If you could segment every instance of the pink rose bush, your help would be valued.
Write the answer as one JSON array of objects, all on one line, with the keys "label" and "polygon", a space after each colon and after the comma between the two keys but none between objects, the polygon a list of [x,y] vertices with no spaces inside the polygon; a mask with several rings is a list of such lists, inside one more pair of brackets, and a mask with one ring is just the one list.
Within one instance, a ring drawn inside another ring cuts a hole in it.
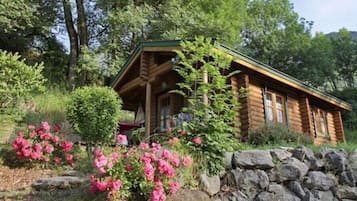
[{"label": "pink rose bush", "polygon": [[[95,150],[94,154],[95,158],[93,164],[97,170],[97,174],[91,176],[91,184],[90,191],[94,193],[105,193],[108,200],[129,200],[133,198],[135,192],[140,194],[145,199],[153,201],[165,201],[168,194],[175,194],[181,186],[176,176],[189,169],[192,162],[191,157],[187,156],[182,157],[157,143],[148,144],[143,142],[139,146],[129,148],[122,146],[114,148],[111,152],[106,154],[100,150]],[[125,144],[126,136],[121,136],[117,138],[118,144]]]},{"label": "pink rose bush", "polygon": [[51,127],[49,123],[45,121],[46,122],[42,122],[41,126],[37,128],[33,125],[29,125],[26,132],[22,131],[18,132],[17,136],[12,146],[17,155],[18,159],[22,160],[26,159],[32,161],[39,161],[47,163],[58,164],[63,164],[73,166],[74,164],[73,149],[73,143],[69,141],[65,140],[57,134],[60,130],[60,126],[56,124],[51,132]]}]

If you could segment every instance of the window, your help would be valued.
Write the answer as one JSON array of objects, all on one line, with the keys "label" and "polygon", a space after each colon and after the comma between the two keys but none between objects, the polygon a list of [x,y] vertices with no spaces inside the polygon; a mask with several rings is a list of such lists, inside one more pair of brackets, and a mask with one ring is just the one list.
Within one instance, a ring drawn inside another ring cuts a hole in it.
[{"label": "window", "polygon": [[159,121],[160,131],[164,131],[168,128],[170,127],[171,115],[171,99],[168,93],[164,95],[159,97],[158,101],[159,115]]},{"label": "window", "polygon": [[282,123],[286,123],[285,101],[284,96],[283,96],[279,94],[268,91],[269,92],[265,92],[265,110],[266,120],[271,122]]},{"label": "window", "polygon": [[324,137],[329,138],[329,134],[327,120],[327,112],[321,109],[316,107],[312,107],[313,119],[315,133],[315,137]]}]

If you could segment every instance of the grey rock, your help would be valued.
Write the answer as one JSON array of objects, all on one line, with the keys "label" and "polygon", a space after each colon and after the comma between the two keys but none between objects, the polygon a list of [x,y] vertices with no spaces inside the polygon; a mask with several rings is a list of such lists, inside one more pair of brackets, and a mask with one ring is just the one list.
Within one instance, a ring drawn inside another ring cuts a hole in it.
[{"label": "grey rock", "polygon": [[309,172],[307,177],[305,177],[304,182],[305,186],[309,188],[310,189],[314,189],[326,191],[332,188],[336,185],[335,182],[335,181],[332,177],[332,176],[324,174],[323,172],[317,171],[312,171],[310,172]]},{"label": "grey rock", "polygon": [[342,150],[334,150],[329,152],[325,155],[325,158],[326,162],[325,166],[327,170],[330,170],[339,173],[345,171],[347,168],[348,161],[346,157],[347,157],[347,154]]},{"label": "grey rock", "polygon": [[308,166],[310,170],[314,170],[315,171],[323,169],[323,168],[325,164],[323,160],[315,158],[312,159],[303,161],[308,165],[306,166]]},{"label": "grey rock", "polygon": [[355,149],[354,152],[351,153],[349,157],[350,167],[353,175],[356,180],[357,180],[357,149]]},{"label": "grey rock", "polygon": [[210,197],[204,192],[203,191],[184,189],[180,189],[176,194],[168,196],[167,201],[210,201]]},{"label": "grey rock", "polygon": [[274,164],[271,156],[269,151],[259,150],[246,150],[248,151],[235,152],[233,158],[233,166],[236,167],[241,167],[251,169],[249,168],[265,169],[269,169],[274,167]]},{"label": "grey rock", "polygon": [[220,179],[218,175],[210,176],[209,176],[205,174],[200,174],[199,181],[199,185],[201,190],[206,192],[211,196],[219,192],[220,190]]},{"label": "grey rock", "polygon": [[301,179],[306,175],[308,171],[308,167],[304,163],[293,157],[292,157],[278,168],[278,173],[280,181],[301,180],[299,179]]},{"label": "grey rock", "polygon": [[339,178],[339,183],[343,185],[344,184],[346,184],[350,186],[351,187],[355,187],[357,182],[352,170],[346,170],[348,171],[343,171],[345,172],[340,173]]},{"label": "grey rock", "polygon": [[269,181],[272,182],[280,182],[279,180],[278,169],[275,167],[271,169],[265,171],[267,174],[269,178]]},{"label": "grey rock", "polygon": [[240,191],[233,191],[235,192],[231,192],[223,196],[221,200],[224,201],[248,201],[248,197],[243,193]]},{"label": "grey rock", "polygon": [[292,155],[293,154],[285,149],[279,148],[277,148],[275,149],[270,150],[270,154],[271,154],[273,158],[275,158],[280,161],[283,161],[291,157]]},{"label": "grey rock", "polygon": [[232,162],[233,156],[233,152],[227,152],[225,155],[224,164],[225,170],[231,170],[232,168]]},{"label": "grey rock", "polygon": [[304,201],[319,201],[319,200],[315,198],[313,194],[306,188],[305,189],[305,197],[301,200]]},{"label": "grey rock", "polygon": [[236,180],[237,187],[250,198],[253,198],[258,192],[263,191],[268,188],[269,183],[269,179],[267,175],[264,171],[260,170],[243,170],[240,174],[236,174],[235,180]]},{"label": "grey rock", "polygon": [[279,184],[271,184],[270,186],[269,184],[268,192],[274,193],[275,198],[272,200],[279,200],[283,201],[287,200],[292,201],[300,201],[301,199],[295,195],[295,194],[285,187]]},{"label": "grey rock", "polygon": [[340,186],[336,189],[335,194],[339,199],[346,199],[357,200],[357,187],[341,186]]},{"label": "grey rock", "polygon": [[306,195],[306,194],[303,188],[300,183],[301,182],[295,181],[290,181],[288,185],[289,189],[293,192],[301,199],[303,199]]},{"label": "grey rock", "polygon": [[72,176],[57,176],[59,177],[55,177],[40,179],[36,180],[31,186],[37,190],[41,190],[58,189],[63,189],[75,187],[82,185],[86,180],[83,179],[78,177]]},{"label": "grey rock", "polygon": [[327,147],[322,147],[318,152],[316,155],[316,157],[317,157],[321,159],[325,158],[326,154],[332,151],[334,151],[334,149]]},{"label": "grey rock", "polygon": [[270,192],[262,191],[264,192],[259,193],[254,199],[254,201],[273,201],[277,200],[275,194]]},{"label": "grey rock", "polygon": [[226,172],[226,174],[221,179],[221,186],[225,186],[224,185],[231,187],[235,187],[239,184],[236,183],[236,178],[238,178],[242,171],[241,169],[237,168],[234,169]]},{"label": "grey rock", "polygon": [[330,191],[325,191],[313,190],[312,192],[314,196],[317,200],[324,201],[338,201],[334,196],[332,192]]},{"label": "grey rock", "polygon": [[312,150],[304,146],[300,146],[302,147],[299,147],[293,150],[292,153],[293,157],[294,157],[300,160],[300,161],[304,161],[305,159],[310,160],[315,158],[314,154]]}]

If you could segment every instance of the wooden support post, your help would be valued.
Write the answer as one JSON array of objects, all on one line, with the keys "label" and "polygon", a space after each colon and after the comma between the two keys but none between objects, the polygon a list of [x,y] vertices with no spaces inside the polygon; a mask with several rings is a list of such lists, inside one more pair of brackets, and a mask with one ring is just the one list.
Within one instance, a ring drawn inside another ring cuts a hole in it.
[{"label": "wooden support post", "polygon": [[314,130],[313,119],[311,110],[309,102],[308,97],[301,97],[299,101],[300,106],[300,110],[302,118],[302,124],[303,128],[302,129],[304,133],[308,134],[312,137],[314,137]]},{"label": "wooden support post", "polygon": [[146,93],[145,110],[145,139],[149,140],[151,128],[150,129],[151,121],[151,84],[152,83],[148,82],[146,84]]},{"label": "wooden support post", "polygon": [[337,111],[333,111],[333,118],[334,122],[335,130],[337,141],[338,143],[342,143],[345,142],[344,130],[342,120],[341,112],[336,110]]}]

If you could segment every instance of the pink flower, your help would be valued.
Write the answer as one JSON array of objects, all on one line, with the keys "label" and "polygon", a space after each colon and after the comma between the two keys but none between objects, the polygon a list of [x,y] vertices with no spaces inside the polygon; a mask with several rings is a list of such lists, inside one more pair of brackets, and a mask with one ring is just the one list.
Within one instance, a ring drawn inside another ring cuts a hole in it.
[{"label": "pink flower", "polygon": [[180,163],[180,159],[179,156],[175,155],[172,155],[172,157],[170,159],[171,164],[175,167],[179,167]]},{"label": "pink flower", "polygon": [[168,127],[167,129],[167,133],[170,133],[168,134],[172,133],[172,127]]},{"label": "pink flower", "polygon": [[58,124],[57,124],[56,123],[53,130],[56,132],[57,132],[62,129],[61,128]]},{"label": "pink flower", "polygon": [[165,159],[170,159],[172,156],[171,152],[169,150],[165,149],[165,151],[164,149],[161,155],[161,157],[163,157]]},{"label": "pink flower", "polygon": [[57,157],[53,157],[55,158],[53,159],[55,163],[56,164],[60,164],[61,162],[61,158]]},{"label": "pink flower", "polygon": [[31,159],[37,160],[41,160],[42,156],[42,152],[39,150],[34,151],[32,152],[30,158],[31,156]]},{"label": "pink flower", "polygon": [[177,182],[173,182],[169,183],[170,192],[171,194],[175,194],[179,188],[179,183]]},{"label": "pink flower", "polygon": [[50,126],[48,122],[46,121],[44,122],[42,122],[41,127],[43,129],[46,131],[48,131],[50,128]]},{"label": "pink flower", "polygon": [[119,179],[113,182],[112,183],[112,189],[116,191],[118,191],[120,188],[122,184],[121,180]]},{"label": "pink flower", "polygon": [[122,145],[127,145],[128,144],[127,137],[126,135],[119,134],[117,137],[117,142]]},{"label": "pink flower", "polygon": [[202,137],[194,137],[192,141],[193,141],[193,143],[197,144],[201,144],[202,142]]},{"label": "pink flower", "polygon": [[37,143],[34,145],[34,150],[37,152],[42,152],[42,148],[41,144]]},{"label": "pink flower", "polygon": [[125,168],[128,172],[132,171],[133,170],[133,166],[131,164],[127,164]]},{"label": "pink flower", "polygon": [[52,133],[41,133],[40,135],[40,139],[44,140],[48,140],[52,138]]},{"label": "pink flower", "polygon": [[152,150],[153,154],[155,154],[159,152],[161,148],[161,145],[156,143],[152,143]]},{"label": "pink flower", "polygon": [[111,153],[112,162],[115,163],[118,161],[119,155],[117,152],[112,152],[114,153]]},{"label": "pink flower", "polygon": [[146,152],[141,156],[140,160],[144,163],[144,164],[149,163],[152,161],[152,157],[150,153]]},{"label": "pink flower", "polygon": [[184,130],[180,130],[178,131],[180,135],[185,135],[186,133],[186,131]]},{"label": "pink flower", "polygon": [[59,137],[57,136],[53,136],[52,138],[52,142],[56,144],[58,144],[59,140]]},{"label": "pink flower", "polygon": [[69,141],[64,141],[60,146],[62,147],[64,152],[70,152],[73,146],[73,143]]},{"label": "pink flower", "polygon": [[139,145],[139,147],[143,150],[145,150],[149,148],[149,145],[147,143],[141,142]]},{"label": "pink flower", "polygon": [[166,200],[166,196],[163,188],[162,187],[158,187],[154,189],[151,194],[150,201],[164,201]]},{"label": "pink flower", "polygon": [[184,157],[183,161],[183,165],[186,167],[190,166],[192,163],[192,158],[189,156],[185,156],[187,157]]},{"label": "pink flower", "polygon": [[175,138],[169,139],[168,144],[172,145],[172,146],[178,143],[179,141],[179,139],[177,137],[173,137]]},{"label": "pink flower", "polygon": [[106,191],[108,183],[105,181],[100,182],[102,181],[96,181],[95,184],[98,190],[103,192]]},{"label": "pink flower", "polygon": [[54,147],[51,145],[46,145],[45,147],[45,151],[50,154],[51,153],[54,151]]},{"label": "pink flower", "polygon": [[151,181],[152,179],[153,181],[154,175],[154,169],[152,165],[150,164],[152,163],[145,163],[144,166],[144,172],[146,179]]},{"label": "pink flower", "polygon": [[37,128],[33,125],[28,125],[28,129],[32,131],[36,129]]},{"label": "pink flower", "polygon": [[94,159],[94,163],[93,161],[95,167],[99,168],[104,167],[106,166],[108,162],[107,158],[103,155],[99,155]]},{"label": "pink flower", "polygon": [[65,157],[66,160],[69,165],[72,166],[74,163],[73,159],[73,155],[71,154],[67,154]]},{"label": "pink flower", "polygon": [[109,161],[107,164],[107,168],[110,169],[113,167],[113,163]]},{"label": "pink flower", "polygon": [[169,165],[166,171],[166,176],[170,178],[171,178],[175,176],[175,169],[170,166]]}]

